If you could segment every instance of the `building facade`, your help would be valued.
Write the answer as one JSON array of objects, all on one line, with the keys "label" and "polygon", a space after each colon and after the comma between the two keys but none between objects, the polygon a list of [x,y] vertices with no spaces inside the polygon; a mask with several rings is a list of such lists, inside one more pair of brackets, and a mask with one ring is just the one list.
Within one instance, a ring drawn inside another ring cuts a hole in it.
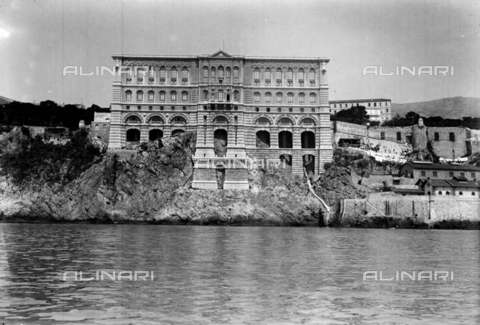
[{"label": "building facade", "polygon": [[365,106],[370,121],[382,123],[392,118],[391,99],[377,98],[372,99],[362,99],[340,100],[335,100],[329,101],[329,111],[331,115],[333,115],[342,110],[350,109],[355,106]]},{"label": "building facade", "polygon": [[[329,162],[332,156],[332,138],[328,99],[327,67],[328,59],[320,58],[270,58],[235,56],[220,51],[212,55],[198,56],[114,56],[116,75],[113,85],[109,139],[109,150],[131,148],[141,142],[154,140],[186,131],[194,131],[197,135],[195,159],[220,157],[231,158],[255,158],[265,163],[278,161],[290,166],[293,172],[299,174],[303,172],[305,166],[315,173],[322,171],[324,163]],[[226,146],[222,153],[215,149],[218,142]]]}]

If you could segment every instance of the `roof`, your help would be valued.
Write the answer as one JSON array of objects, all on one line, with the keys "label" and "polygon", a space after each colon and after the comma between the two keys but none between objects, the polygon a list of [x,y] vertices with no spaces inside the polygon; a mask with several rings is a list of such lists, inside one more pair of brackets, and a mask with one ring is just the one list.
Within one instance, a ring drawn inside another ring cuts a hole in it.
[{"label": "roof", "polygon": [[392,190],[394,193],[405,194],[412,194],[417,195],[424,194],[424,191],[419,188],[407,188],[397,187],[393,187]]},{"label": "roof", "polygon": [[349,103],[372,102],[387,101],[391,101],[391,99],[381,98],[372,98],[370,99],[357,99],[339,100],[330,100],[329,102],[330,104],[343,103]]},{"label": "roof", "polygon": [[232,55],[222,50],[219,50],[212,54],[196,55],[152,55],[130,54],[117,54],[112,56],[113,59],[127,58],[134,59],[174,59],[184,60],[209,59],[230,59],[253,60],[263,60],[267,61],[271,60],[276,61],[322,61],[328,62],[330,59],[323,57],[270,57],[254,56]]},{"label": "roof", "polygon": [[410,166],[414,169],[427,170],[437,170],[470,171],[480,171],[480,167],[478,167],[470,165],[460,165],[444,164],[440,163],[420,162],[408,162],[403,166],[407,165]]},{"label": "roof", "polygon": [[480,188],[480,183],[472,181],[459,181],[452,179],[453,180],[441,179],[430,179],[429,184],[433,187],[441,187],[462,188]]}]

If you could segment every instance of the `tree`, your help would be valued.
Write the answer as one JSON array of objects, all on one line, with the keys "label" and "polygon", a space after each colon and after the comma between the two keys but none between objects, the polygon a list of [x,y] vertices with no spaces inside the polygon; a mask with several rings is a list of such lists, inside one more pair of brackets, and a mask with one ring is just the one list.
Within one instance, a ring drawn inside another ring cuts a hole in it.
[{"label": "tree", "polygon": [[332,120],[345,122],[357,124],[365,124],[367,123],[369,119],[367,114],[366,109],[364,106],[360,106],[356,105],[358,106],[353,106],[347,110],[343,110],[339,111],[331,117]]}]

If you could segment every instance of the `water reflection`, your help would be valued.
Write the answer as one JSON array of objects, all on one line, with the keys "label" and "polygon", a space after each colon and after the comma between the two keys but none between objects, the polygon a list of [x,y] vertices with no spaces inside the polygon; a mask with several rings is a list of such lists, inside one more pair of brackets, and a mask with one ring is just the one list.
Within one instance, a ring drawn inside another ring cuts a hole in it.
[{"label": "water reflection", "polygon": [[[7,323],[63,324],[69,323],[114,324],[154,324],[163,323],[212,324],[243,323],[247,324],[336,323],[416,323],[479,323],[479,231],[461,231],[291,228],[245,227],[201,227],[129,225],[50,225],[0,224],[0,319]],[[454,271],[455,279],[449,282],[366,282],[362,280],[362,273],[369,270],[431,270],[436,269]],[[154,270],[155,281],[140,282],[122,281],[95,281],[87,282],[61,281],[61,271],[92,271],[101,270]]]}]

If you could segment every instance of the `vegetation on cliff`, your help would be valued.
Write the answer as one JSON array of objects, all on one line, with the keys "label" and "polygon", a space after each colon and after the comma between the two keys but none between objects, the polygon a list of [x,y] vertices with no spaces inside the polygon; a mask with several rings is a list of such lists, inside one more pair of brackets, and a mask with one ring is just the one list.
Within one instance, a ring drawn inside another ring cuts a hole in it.
[{"label": "vegetation on cliff", "polygon": [[101,154],[100,149],[92,144],[89,138],[87,130],[80,130],[75,132],[69,141],[63,144],[44,142],[42,138],[38,136],[33,138],[30,135],[28,129],[18,127],[0,138],[0,170],[3,175],[7,175],[14,184],[21,187],[48,184],[57,184],[64,185],[79,177],[81,173],[90,167],[94,162],[98,160]]}]

